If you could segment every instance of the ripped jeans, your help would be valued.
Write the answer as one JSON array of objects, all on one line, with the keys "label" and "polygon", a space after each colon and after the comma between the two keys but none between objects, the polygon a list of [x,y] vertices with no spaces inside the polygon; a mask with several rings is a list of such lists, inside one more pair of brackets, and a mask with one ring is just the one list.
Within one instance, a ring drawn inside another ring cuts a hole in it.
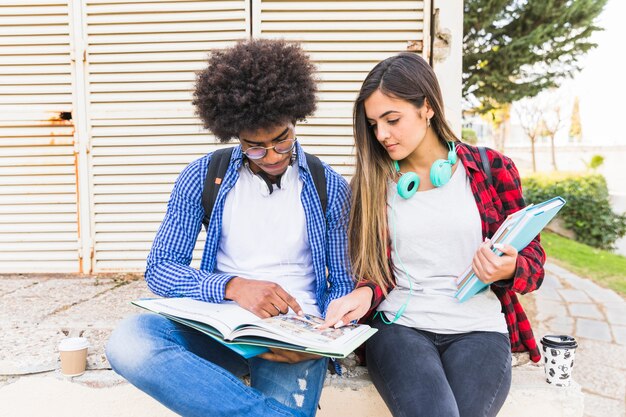
[{"label": "ripped jeans", "polygon": [[[140,314],[123,320],[112,334],[106,346],[106,355],[113,369],[134,385],[173,411],[183,416],[252,416],[256,417],[283,416],[311,417],[315,416],[325,377],[328,359],[310,360],[294,364],[288,364],[269,361],[257,357],[245,359],[204,334],[155,314]],[[245,385],[239,377],[250,374],[250,386]]]}]

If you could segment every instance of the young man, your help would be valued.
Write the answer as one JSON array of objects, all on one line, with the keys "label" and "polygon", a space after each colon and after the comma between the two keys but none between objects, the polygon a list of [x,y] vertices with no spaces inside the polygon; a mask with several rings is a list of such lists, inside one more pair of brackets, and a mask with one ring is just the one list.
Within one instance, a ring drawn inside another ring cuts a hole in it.
[{"label": "young man", "polygon": [[[354,286],[348,270],[346,228],[350,193],[348,183],[327,165],[323,165],[326,187],[327,205],[324,211],[304,153],[296,139],[295,123],[314,113],[316,86],[313,77],[314,68],[299,46],[279,40],[248,40],[226,50],[212,53],[208,66],[198,77],[193,101],[205,126],[223,143],[237,137],[240,144],[234,148],[225,174],[222,179],[207,226],[207,238],[199,271],[190,267],[192,253],[205,216],[202,200],[203,188],[212,154],[193,162],[183,170],[173,189],[164,220],[159,229],[149,256],[145,276],[150,290],[163,297],[189,297],[216,304],[230,299],[260,317],[268,317],[293,311],[324,315],[330,301],[349,293]],[[247,360],[207,336],[155,314],[141,314],[124,320],[114,332],[107,345],[107,356],[114,370],[173,411],[185,416],[315,416],[327,366],[327,358],[276,349]],[[238,377],[250,374],[250,387],[244,385]]]}]

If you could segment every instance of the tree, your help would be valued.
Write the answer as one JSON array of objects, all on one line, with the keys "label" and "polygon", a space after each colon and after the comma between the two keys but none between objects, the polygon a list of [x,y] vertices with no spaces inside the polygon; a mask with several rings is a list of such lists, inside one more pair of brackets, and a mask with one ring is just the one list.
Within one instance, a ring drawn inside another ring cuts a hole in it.
[{"label": "tree", "polygon": [[542,121],[542,135],[547,137],[550,139],[551,153],[551,159],[553,170],[557,171],[558,170],[556,162],[555,141],[556,134],[564,127],[560,104],[562,101],[562,96],[555,91],[550,91],[543,94],[544,103]]},{"label": "tree", "polygon": [[508,134],[511,104],[502,104],[492,103],[489,110],[483,112],[482,117],[491,124],[495,148],[501,152],[504,152],[505,140]]},{"label": "tree", "polygon": [[525,134],[531,142],[532,170],[536,173],[536,162],[535,143],[537,138],[541,135],[542,127],[542,122],[543,108],[539,105],[537,100],[526,99],[519,102],[516,107],[516,112],[519,119],[520,125]]},{"label": "tree", "polygon": [[590,35],[601,29],[593,23],[605,6],[607,0],[464,0],[463,78],[463,96],[485,112],[493,108],[494,104],[508,104],[526,97],[533,97],[546,88],[557,87],[561,81],[580,70],[579,57],[598,45],[589,41]]},{"label": "tree", "polygon": [[579,98],[575,96],[571,118],[570,128],[569,133],[569,137],[571,141],[575,140],[579,142],[582,140],[582,127],[580,117],[579,102]]},{"label": "tree", "polygon": [[476,131],[470,128],[462,128],[462,138],[463,142],[473,145],[477,145],[478,139]]}]

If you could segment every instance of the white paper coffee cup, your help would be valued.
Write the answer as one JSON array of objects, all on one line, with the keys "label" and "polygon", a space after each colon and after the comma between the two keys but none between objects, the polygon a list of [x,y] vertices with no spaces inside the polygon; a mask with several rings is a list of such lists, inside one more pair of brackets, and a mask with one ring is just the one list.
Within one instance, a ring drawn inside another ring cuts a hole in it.
[{"label": "white paper coffee cup", "polygon": [[578,347],[576,340],[572,336],[564,335],[546,335],[541,340],[542,348],[542,352],[544,359],[544,367],[547,382],[554,385],[565,387],[570,385],[571,381],[571,374],[573,367],[576,348]]},{"label": "white paper coffee cup", "polygon": [[86,361],[89,344],[87,339],[81,337],[65,338],[60,343],[58,348],[60,353],[61,365],[61,373],[66,376],[78,376],[83,374],[86,369]]}]

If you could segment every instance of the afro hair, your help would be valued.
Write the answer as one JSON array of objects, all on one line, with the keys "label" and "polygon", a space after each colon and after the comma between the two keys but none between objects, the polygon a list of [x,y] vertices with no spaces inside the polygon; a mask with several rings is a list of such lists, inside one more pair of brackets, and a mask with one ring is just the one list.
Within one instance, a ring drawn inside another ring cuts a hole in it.
[{"label": "afro hair", "polygon": [[280,40],[260,39],[253,39],[238,42],[235,46],[224,50],[214,51],[208,61],[208,67],[197,75],[193,104],[204,125],[224,144],[244,131],[252,131],[271,128],[281,124],[303,120],[315,111],[317,86],[313,75],[315,68],[299,45]]}]

